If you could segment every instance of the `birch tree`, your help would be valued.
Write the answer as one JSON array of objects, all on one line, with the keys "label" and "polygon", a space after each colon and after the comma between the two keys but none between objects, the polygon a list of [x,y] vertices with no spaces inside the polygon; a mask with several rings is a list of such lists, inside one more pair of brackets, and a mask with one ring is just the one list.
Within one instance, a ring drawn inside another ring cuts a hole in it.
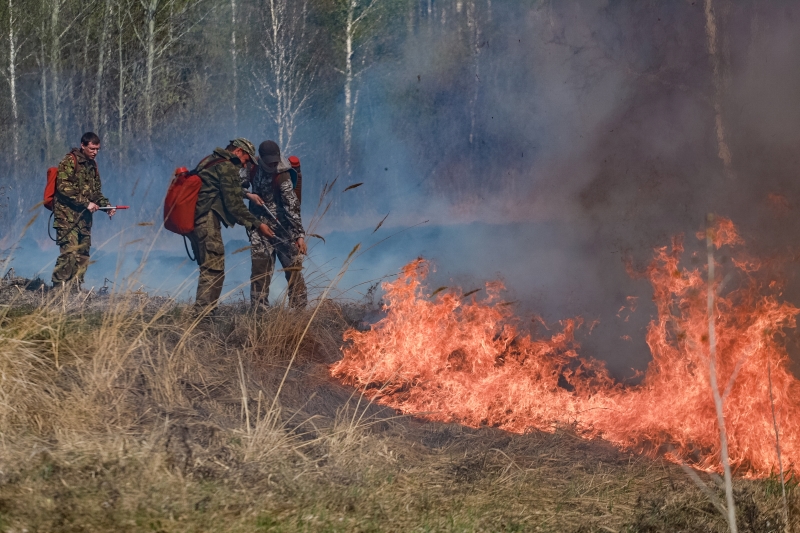
[{"label": "birch tree", "polygon": [[95,88],[92,100],[92,123],[95,130],[99,130],[101,123],[102,100],[104,84],[105,66],[107,61],[106,54],[111,18],[113,14],[113,9],[112,0],[105,0],[103,10],[103,19],[101,31],[98,41],[98,55],[95,82]]},{"label": "birch tree", "polygon": [[8,11],[5,18],[9,22],[6,33],[7,47],[7,65],[3,73],[9,87],[9,98],[12,122],[11,126],[12,140],[12,177],[16,176],[17,167],[19,163],[20,131],[20,117],[17,84],[21,45],[19,38],[21,27],[19,15],[14,0],[7,0]]},{"label": "birch tree", "polygon": [[477,11],[476,0],[468,0],[467,7],[467,22],[469,30],[469,36],[471,48],[474,74],[473,84],[473,90],[469,105],[470,113],[470,123],[469,144],[472,146],[475,140],[477,103],[479,95],[480,85],[480,64],[481,42],[481,28],[479,18]]},{"label": "birch tree", "polygon": [[[357,65],[354,65],[355,47],[355,40],[365,21],[374,10],[377,0],[346,0],[347,4],[344,31],[344,43],[345,63],[343,73],[345,78],[344,85],[345,108],[343,130],[343,136],[345,159],[345,169],[348,175],[352,172],[352,142],[353,130],[359,95],[359,88],[354,86],[356,80],[364,71],[366,58],[365,54],[361,54]],[[366,43],[361,43],[362,48]]]},{"label": "birch tree", "polygon": [[146,132],[148,141],[152,134],[153,102],[152,90],[155,66],[156,54],[156,11],[159,5],[159,0],[142,0],[142,5],[145,9],[146,31],[144,42],[146,50],[146,76],[144,97]]},{"label": "birch tree", "polygon": [[278,142],[284,152],[288,152],[292,149],[297,129],[302,121],[302,116],[314,91],[314,84],[318,71],[318,63],[312,49],[315,36],[308,24],[308,0],[265,0],[261,18],[261,46],[263,53],[262,62],[254,68],[253,75],[258,107],[263,110],[276,129]]},{"label": "birch tree", "polygon": [[[42,36],[42,48],[43,87],[48,87],[53,111],[52,118],[48,113],[48,93],[43,94],[43,126],[46,131],[47,144],[46,149],[46,158],[52,157],[52,150],[53,146],[51,140],[59,141],[63,139],[62,125],[63,121],[63,109],[62,100],[64,92],[61,82],[62,44],[62,39],[71,26],[71,23],[61,27],[61,12],[66,0],[50,0],[42,5],[46,11],[49,7],[49,24]],[[49,72],[49,85],[48,82],[48,70]]]},{"label": "birch tree", "polygon": [[[45,145],[45,159],[49,159],[51,152],[52,142],[50,133],[48,103],[48,80],[46,64],[47,64],[47,54],[45,50],[45,41],[40,39],[40,49],[37,55],[37,64],[40,74],[40,78],[41,87],[40,91],[41,97],[41,107],[42,129]],[[40,27],[40,35],[45,35],[46,24],[43,21]]]},{"label": "birch tree", "polygon": [[168,52],[172,52],[194,26],[204,19],[207,13],[200,13],[195,10],[203,0],[138,0],[144,16],[140,24],[134,24],[133,28],[143,49],[145,57],[144,86],[142,90],[145,136],[149,143],[153,133],[154,117],[156,111],[155,84],[159,76],[164,74],[167,67],[164,59]]},{"label": "birch tree", "polygon": [[[63,72],[77,71],[86,64],[81,62],[81,55],[75,53],[76,49],[83,53],[84,46],[73,46],[78,33],[74,31],[85,19],[93,4],[89,2],[76,4],[67,0],[45,0],[39,6],[41,10],[33,15],[42,22],[38,32],[39,48],[36,61],[41,71],[42,95],[42,125],[44,129],[46,159],[52,158],[55,146],[62,147],[66,142],[64,131],[68,108],[75,104],[72,92],[74,85],[74,77]],[[71,61],[70,68],[65,69],[65,64]]]},{"label": "birch tree", "polygon": [[[61,85],[61,42],[64,32],[59,31],[59,19],[64,0],[50,0],[50,57],[51,85],[53,109],[53,134],[56,139],[63,139],[61,127],[63,112],[61,101],[62,90]],[[45,123],[45,127],[48,128],[50,124]]]},{"label": "birch tree", "polygon": [[122,166],[125,151],[121,149],[125,144],[125,129],[127,118],[126,96],[129,84],[130,72],[130,65],[128,59],[126,34],[128,10],[123,7],[120,0],[117,0],[114,17],[116,36],[116,96],[117,144],[119,148],[117,152],[118,164]]},{"label": "birch tree", "polygon": [[[122,34],[123,20],[122,10],[118,4],[115,17],[117,36],[116,42],[117,62],[117,141],[120,146],[123,144],[125,113],[124,98],[125,76],[125,71]],[[119,162],[121,165],[122,159],[122,151],[118,150]]]},{"label": "birch tree", "polygon": [[[49,63],[51,103],[53,112],[51,124],[55,143],[64,142],[65,111],[71,90],[72,79],[62,77],[64,62],[63,54],[66,50],[69,55],[68,49],[71,43],[66,37],[73,36],[72,30],[78,23],[82,21],[92,4],[73,4],[66,0],[50,0],[42,5],[49,10],[49,22],[48,35],[49,41],[47,61]],[[72,12],[66,8],[75,6],[79,7],[78,11]]]},{"label": "birch tree", "polygon": [[238,130],[238,111],[237,107],[238,89],[238,77],[237,56],[236,33],[237,22],[236,17],[237,11],[236,0],[231,0],[231,44],[230,48],[231,52],[232,70],[232,84],[233,88],[232,93],[232,105],[233,127],[234,135],[236,135]]}]

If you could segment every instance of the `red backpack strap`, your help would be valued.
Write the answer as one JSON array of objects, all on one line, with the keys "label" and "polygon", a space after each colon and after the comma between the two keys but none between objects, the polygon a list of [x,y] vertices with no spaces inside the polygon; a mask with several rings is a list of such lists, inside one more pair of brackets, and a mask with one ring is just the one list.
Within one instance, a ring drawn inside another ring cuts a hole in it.
[{"label": "red backpack strap", "polygon": [[[78,172],[78,164],[76,155],[72,152],[71,151],[69,155],[73,158],[74,165],[73,176],[77,174]],[[83,189],[83,185],[82,178],[79,184],[79,189],[81,190]]]}]

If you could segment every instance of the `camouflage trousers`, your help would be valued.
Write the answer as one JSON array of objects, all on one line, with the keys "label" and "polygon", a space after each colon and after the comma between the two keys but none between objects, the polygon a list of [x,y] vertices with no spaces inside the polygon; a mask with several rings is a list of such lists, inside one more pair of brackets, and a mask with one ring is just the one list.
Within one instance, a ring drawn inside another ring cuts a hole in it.
[{"label": "camouflage trousers", "polygon": [[221,294],[224,281],[225,268],[224,261],[224,245],[221,230],[221,224],[219,216],[214,211],[210,211],[195,220],[195,229],[188,235],[194,255],[199,267],[199,276],[195,302],[195,309],[197,313],[213,311],[216,307]]},{"label": "camouflage trousers", "polygon": [[[254,305],[259,304],[268,305],[268,298],[271,281],[274,273],[276,257],[280,262],[287,279],[289,303],[292,308],[304,308],[307,304],[307,291],[302,271],[302,256],[295,242],[288,239],[284,242],[272,243],[256,231],[250,233],[251,251],[251,301]],[[277,240],[284,239],[280,235]]]},{"label": "camouflage trousers", "polygon": [[60,248],[60,254],[57,259],[51,279],[54,284],[70,282],[74,280],[79,284],[83,283],[85,273],[89,263],[89,255],[91,244],[91,220],[82,217],[74,221],[67,221],[56,219],[55,223],[56,235],[56,242]]}]

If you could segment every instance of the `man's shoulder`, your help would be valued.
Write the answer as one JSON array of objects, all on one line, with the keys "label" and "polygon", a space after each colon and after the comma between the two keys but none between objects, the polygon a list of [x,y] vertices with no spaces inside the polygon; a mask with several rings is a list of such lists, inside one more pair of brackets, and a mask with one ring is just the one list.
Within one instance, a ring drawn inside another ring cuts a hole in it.
[{"label": "man's shoulder", "polygon": [[223,159],[229,162],[236,157],[235,155],[228,151],[222,148],[217,147],[212,153],[209,157],[216,159]]},{"label": "man's shoulder", "polygon": [[66,153],[62,158],[60,164],[67,164],[70,166],[74,166],[78,162],[78,158],[79,150],[77,149],[72,149]]},{"label": "man's shoulder", "polygon": [[65,171],[70,174],[72,174],[75,172],[78,161],[77,157],[76,157],[73,149],[63,157],[59,163],[58,167],[60,171]]},{"label": "man's shoulder", "polygon": [[278,186],[280,186],[287,182],[291,182],[292,180],[289,170],[284,170],[286,171],[281,172],[276,175],[274,179],[274,183]]},{"label": "man's shoulder", "polygon": [[199,172],[209,171],[213,171],[217,169],[217,167],[224,167],[229,165],[235,167],[235,166],[231,160],[234,156],[229,152],[221,148],[217,148],[209,155],[202,159],[198,165]]}]

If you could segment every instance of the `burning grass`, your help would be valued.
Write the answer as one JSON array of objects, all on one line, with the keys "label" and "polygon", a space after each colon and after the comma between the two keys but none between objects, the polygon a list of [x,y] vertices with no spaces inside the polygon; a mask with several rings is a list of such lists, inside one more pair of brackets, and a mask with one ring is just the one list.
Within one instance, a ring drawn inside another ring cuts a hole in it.
[{"label": "burning grass", "polygon": [[[677,238],[671,247],[659,248],[651,265],[643,273],[653,284],[658,316],[650,323],[647,340],[654,357],[639,387],[621,387],[610,378],[602,362],[580,358],[574,336],[577,320],[564,320],[561,331],[546,337],[530,337],[499,298],[500,285],[488,283],[486,300],[466,299],[456,290],[427,298],[423,284],[428,265],[421,259],[406,266],[397,282],[385,283],[387,316],[366,332],[348,331],[343,360],[332,366],[332,375],[363,390],[369,397],[401,411],[445,422],[459,422],[475,427],[487,425],[519,433],[532,429],[552,431],[555,427],[574,424],[577,432],[589,438],[601,436],[625,449],[665,455],[676,463],[687,462],[702,470],[714,471],[720,468],[720,441],[709,377],[709,341],[705,283],[702,269],[680,267],[683,243]],[[725,280],[734,287],[715,299],[717,342],[716,365],[728,428],[730,460],[740,476],[766,477],[779,470],[774,431],[779,428],[784,464],[800,465],[800,382],[790,373],[784,341],[785,331],[795,327],[798,308],[779,300],[780,288],[778,282],[762,283],[752,274],[759,269],[758,262],[735,255]],[[716,247],[741,244],[733,225],[724,219],[716,229]],[[724,281],[714,280],[717,293]]]},{"label": "burning grass", "polygon": [[[47,292],[7,288],[0,312],[0,531],[481,531],[724,531],[727,525],[706,497],[675,465],[622,451],[606,442],[582,438],[574,423],[516,434],[485,426],[476,428],[404,417],[329,378],[327,367],[341,357],[342,337],[365,310],[331,301],[302,313],[278,307],[255,316],[244,306],[230,305],[210,324],[195,324],[174,301],[133,293],[61,298]],[[735,488],[742,531],[772,531],[781,526],[780,485],[775,476],[762,481],[736,480]],[[556,363],[578,375],[566,338]],[[800,495],[790,479],[788,496],[791,517],[800,516]],[[468,357],[461,354],[458,373],[467,373]],[[713,477],[701,473],[715,489]]]}]

